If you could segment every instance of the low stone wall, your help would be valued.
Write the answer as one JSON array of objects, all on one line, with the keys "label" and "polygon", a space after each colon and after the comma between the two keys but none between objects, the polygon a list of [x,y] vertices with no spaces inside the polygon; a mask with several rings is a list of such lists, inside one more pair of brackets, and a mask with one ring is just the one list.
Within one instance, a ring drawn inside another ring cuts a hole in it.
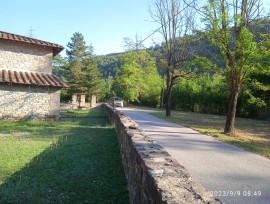
[{"label": "low stone wall", "polygon": [[135,204],[152,203],[156,204],[163,203],[222,203],[216,199],[200,184],[192,181],[186,169],[170,156],[168,152],[166,151],[152,139],[146,135],[134,121],[121,112],[106,104],[101,105],[104,108],[115,127],[117,134],[125,173],[127,180],[130,199],[130,203]]}]

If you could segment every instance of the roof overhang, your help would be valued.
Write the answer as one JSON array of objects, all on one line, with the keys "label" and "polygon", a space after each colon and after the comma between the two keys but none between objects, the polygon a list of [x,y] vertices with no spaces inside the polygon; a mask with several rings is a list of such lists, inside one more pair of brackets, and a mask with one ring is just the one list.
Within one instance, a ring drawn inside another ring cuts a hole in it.
[{"label": "roof overhang", "polygon": [[8,70],[2,69],[4,70],[0,70],[0,83],[6,83],[12,85],[12,84],[21,85],[30,85],[47,87],[64,88],[68,88],[69,86],[58,77],[52,74],[48,74],[31,72],[16,71],[12,70]]},{"label": "roof overhang", "polygon": [[25,43],[38,45],[40,46],[49,47],[53,49],[53,56],[54,56],[60,53],[64,48],[64,46],[57,44],[41,40],[24,36],[0,31],[0,39],[12,41],[21,42]]}]

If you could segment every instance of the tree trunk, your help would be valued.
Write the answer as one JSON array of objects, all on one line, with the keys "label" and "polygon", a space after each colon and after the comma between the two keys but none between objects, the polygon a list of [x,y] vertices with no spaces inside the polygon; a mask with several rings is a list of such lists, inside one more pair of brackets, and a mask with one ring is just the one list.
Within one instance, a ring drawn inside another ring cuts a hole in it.
[{"label": "tree trunk", "polygon": [[166,116],[169,117],[171,116],[171,96],[173,84],[173,82],[171,82],[168,87],[166,94]]},{"label": "tree trunk", "polygon": [[160,109],[163,109],[164,107],[164,76],[163,74],[162,83],[162,87],[161,96],[160,105]]},{"label": "tree trunk", "polygon": [[236,87],[231,89],[230,97],[230,101],[228,113],[226,121],[226,124],[224,129],[224,133],[227,134],[232,135],[232,137],[235,133],[234,130],[235,120],[237,104],[237,102],[240,90],[240,86],[238,86]]}]

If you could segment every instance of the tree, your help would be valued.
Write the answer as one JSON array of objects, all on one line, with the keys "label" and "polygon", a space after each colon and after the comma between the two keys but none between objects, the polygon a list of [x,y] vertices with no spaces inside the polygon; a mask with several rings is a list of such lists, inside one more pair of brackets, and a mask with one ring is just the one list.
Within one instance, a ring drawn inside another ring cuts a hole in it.
[{"label": "tree", "polygon": [[122,62],[121,61],[123,57],[124,53],[111,53],[113,54],[101,55],[95,56],[95,57],[97,61],[98,67],[100,70],[104,78],[109,78],[110,76],[113,78],[115,77],[118,69],[122,66]]},{"label": "tree", "polygon": [[87,46],[84,40],[84,36],[80,33],[76,31],[67,46],[69,49],[66,51],[69,64],[66,68],[66,77],[69,83],[70,87],[72,93],[78,93],[85,94],[91,97],[91,95],[101,95],[104,87],[104,83],[99,70],[95,59],[93,55],[93,46]]},{"label": "tree", "polygon": [[120,94],[126,101],[131,102],[138,102],[142,103],[143,102],[147,103],[151,105],[158,103],[161,86],[161,79],[157,71],[154,58],[152,58],[146,50],[140,50],[136,51],[128,51],[123,58],[123,65],[114,81],[114,88],[116,93]]},{"label": "tree", "polygon": [[82,62],[77,59],[73,59],[75,60],[70,61],[68,69],[66,73],[66,77],[68,80],[70,87],[71,92],[74,93],[79,93],[83,92],[81,85],[82,81],[82,69],[83,65]]},{"label": "tree", "polygon": [[92,95],[95,95],[101,97],[103,94],[105,86],[104,81],[104,80],[101,75],[100,71],[97,66],[96,60],[92,57],[93,58],[87,58],[83,60],[82,74],[82,78],[80,82],[80,85],[84,93],[86,93],[90,99]]},{"label": "tree", "polygon": [[138,101],[140,92],[144,89],[143,86],[144,86],[143,81],[143,72],[139,64],[138,64],[136,52],[135,52],[130,51],[125,54],[122,61],[123,65],[120,70],[117,77],[115,79],[114,84],[114,88],[116,88],[116,92],[122,96],[127,102],[131,102]]},{"label": "tree", "polygon": [[67,68],[68,64],[68,63],[65,57],[63,57],[59,54],[57,55],[53,58],[53,71],[56,75],[61,76],[63,73],[65,69],[66,66]]},{"label": "tree", "polygon": [[[59,77],[64,81],[67,83],[68,82],[66,78],[65,79],[66,75],[65,73],[66,71],[66,67],[70,66],[66,58],[61,56],[60,53],[53,58],[53,71],[52,69],[53,74],[54,74]],[[63,89],[61,92],[61,96],[60,97],[61,101],[66,101],[66,102],[70,100],[70,95],[67,89]]]},{"label": "tree", "polygon": [[184,66],[184,62],[191,60],[193,52],[192,47],[189,45],[193,38],[192,33],[194,18],[194,13],[192,13],[190,7],[187,7],[185,1],[175,0],[156,0],[154,3],[154,9],[151,10],[151,15],[154,21],[160,25],[160,32],[163,38],[165,59],[166,63],[165,68],[166,66],[166,86],[167,88],[165,96],[166,104],[166,116],[171,116],[171,98],[172,88],[177,78],[187,76],[190,71],[187,67]]},{"label": "tree", "polygon": [[267,56],[269,56],[268,51],[265,47],[269,42],[269,38],[262,38],[260,43],[256,43],[254,36],[249,29],[250,24],[255,19],[259,20],[261,14],[260,12],[261,6],[259,1],[255,0],[228,1],[222,0],[209,0],[207,5],[204,8],[204,22],[206,22],[206,35],[210,41],[218,48],[224,61],[225,67],[223,70],[223,74],[226,78],[226,82],[229,88],[230,94],[230,98],[227,117],[224,132],[231,135],[234,135],[234,127],[238,96],[244,83],[248,80],[250,74],[259,69],[267,69],[269,66],[262,65],[263,59]]},{"label": "tree", "polygon": [[123,39],[123,43],[125,48],[125,50],[129,51],[131,50],[135,50],[133,51],[139,50],[145,48],[143,44],[142,43],[143,41],[141,36],[137,33],[136,34],[134,40],[128,37],[124,37]]},{"label": "tree", "polygon": [[90,46],[87,46],[83,35],[79,32],[75,32],[71,38],[71,42],[68,42],[67,47],[69,48],[66,50],[66,54],[69,62],[70,62],[77,59],[78,60],[80,61],[85,58],[91,57],[93,53],[93,48],[90,44]]}]

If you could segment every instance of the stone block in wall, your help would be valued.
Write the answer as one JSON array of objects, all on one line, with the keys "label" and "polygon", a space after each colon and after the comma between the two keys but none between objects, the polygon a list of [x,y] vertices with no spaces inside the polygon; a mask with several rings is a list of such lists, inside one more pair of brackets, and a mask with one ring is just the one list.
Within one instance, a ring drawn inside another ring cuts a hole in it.
[{"label": "stone block in wall", "polygon": [[192,180],[187,170],[176,161],[170,155],[164,148],[159,145],[150,137],[144,133],[136,123],[124,114],[110,106],[103,103],[102,107],[104,108],[115,127],[118,139],[124,170],[127,180],[130,199],[130,203],[134,204],[141,203],[151,203],[155,204],[168,203],[198,203],[202,204],[209,203],[221,203],[218,199],[214,198],[210,192],[205,189],[202,185]]}]

